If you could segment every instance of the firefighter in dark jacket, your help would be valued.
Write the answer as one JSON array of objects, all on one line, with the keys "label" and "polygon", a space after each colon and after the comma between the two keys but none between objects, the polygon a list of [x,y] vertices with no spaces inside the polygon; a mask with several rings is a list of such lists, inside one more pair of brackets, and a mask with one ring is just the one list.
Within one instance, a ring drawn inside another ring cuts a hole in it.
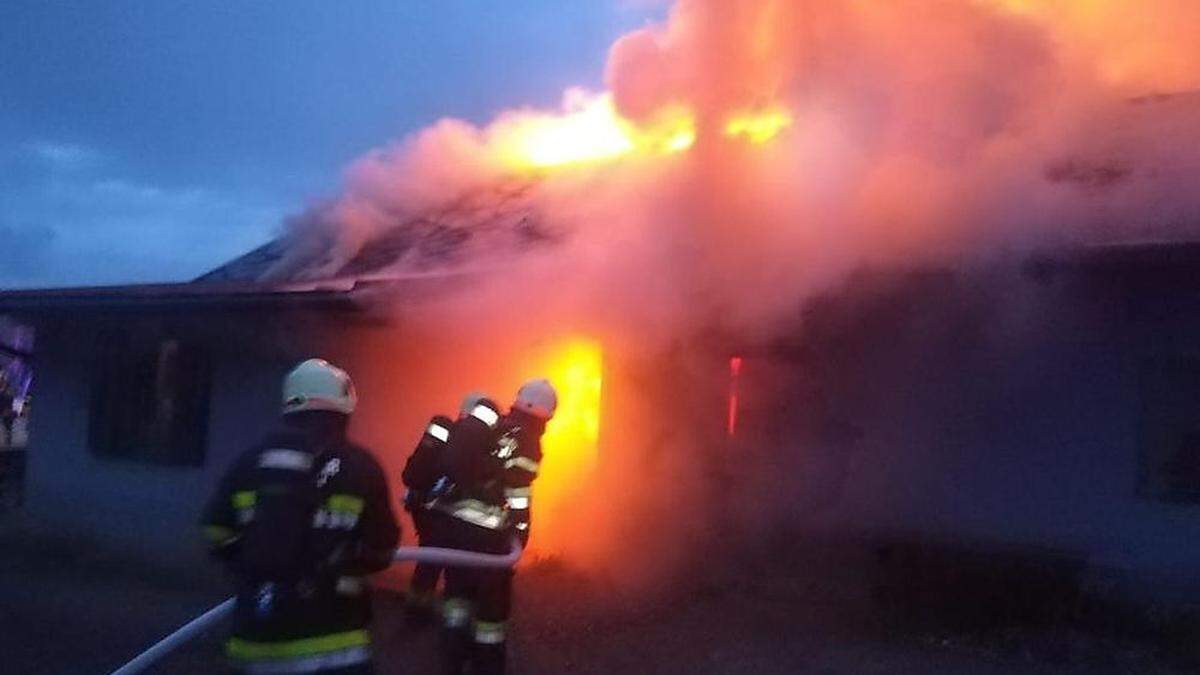
[{"label": "firefighter in dark jacket", "polygon": [[[508,554],[514,536],[527,541],[529,522],[529,489],[536,475],[541,455],[540,438],[558,403],[554,390],[546,380],[534,380],[521,388],[509,414],[502,419],[493,403],[484,398],[469,415],[455,423],[446,452],[446,476],[452,487],[434,503],[439,518],[438,541],[444,546],[491,554]],[[448,568],[446,574],[442,654],[444,675],[459,675],[469,668],[472,675],[499,675],[506,671],[506,626],[511,606],[512,569]]]},{"label": "firefighter in dark jacket", "polygon": [[[420,546],[436,545],[436,518],[431,518],[429,508],[439,486],[444,484],[442,465],[453,422],[448,417],[437,415],[430,420],[417,446],[406,462],[401,478],[406,490],[404,505],[412,517]],[[406,609],[411,623],[420,624],[432,618],[437,584],[444,569],[437,564],[421,562],[414,569],[406,599]],[[481,392],[471,392],[464,397],[460,405],[458,419],[466,417],[480,400],[486,397]]]},{"label": "firefighter in dark jacket", "polygon": [[[404,508],[410,513],[418,539],[419,545],[428,546],[434,541],[433,532],[434,524],[429,517],[427,506],[440,477],[440,464],[453,422],[448,417],[437,415],[430,420],[417,446],[407,461],[400,477],[405,488]],[[420,562],[415,566],[406,599],[406,610],[412,623],[424,623],[432,617],[436,587],[442,572],[442,567],[433,563]]]},{"label": "firefighter in dark jacket", "polygon": [[503,462],[506,506],[509,514],[509,523],[523,545],[527,544],[530,532],[532,498],[531,487],[538,474],[542,458],[541,439],[545,432],[547,423],[553,415],[557,406],[557,395],[551,384],[546,379],[530,381],[522,386],[508,414],[501,421],[498,428],[498,456]]},{"label": "firefighter in dark jacket", "polygon": [[203,525],[213,553],[225,562],[237,585],[233,630],[225,650],[235,670],[247,673],[364,673],[370,670],[370,599],[366,575],[389,566],[399,535],[384,473],[370,452],[347,440],[346,428],[357,401],[349,375],[321,359],[311,359],[298,365],[284,380],[282,425],[239,458],[224,477],[204,514]]}]

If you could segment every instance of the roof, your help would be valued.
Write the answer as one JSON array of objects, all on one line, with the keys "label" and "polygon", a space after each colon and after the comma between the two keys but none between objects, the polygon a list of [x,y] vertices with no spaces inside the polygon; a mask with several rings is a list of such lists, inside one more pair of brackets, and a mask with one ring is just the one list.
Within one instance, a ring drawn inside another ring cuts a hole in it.
[{"label": "roof", "polygon": [[1064,273],[1125,282],[1135,279],[1156,279],[1172,288],[1193,289],[1200,281],[1200,241],[1147,240],[1092,245],[1041,253],[1032,256],[1025,262],[1025,270],[1037,278],[1050,278]]},{"label": "roof", "polygon": [[481,261],[555,240],[555,236],[538,215],[533,203],[537,182],[529,180],[512,180],[464,194],[445,204],[416,215],[400,212],[375,214],[384,222],[357,249],[348,254],[341,251],[333,236],[334,205],[313,209],[294,221],[289,233],[197,278],[196,282],[290,282],[326,278],[360,278],[372,276],[392,276],[460,268],[461,263]]},{"label": "roof", "polygon": [[156,284],[0,291],[0,313],[21,314],[90,309],[235,309],[319,307],[325,309],[359,309],[372,298],[385,293],[389,298],[426,297],[438,289],[450,289],[469,277],[461,274],[420,274],[401,277],[348,278],[303,282],[264,283],[260,282],[224,282]]},{"label": "roof", "polygon": [[1108,269],[1118,268],[1131,269],[1182,268],[1200,268],[1200,241],[1149,240],[1099,244],[1083,247],[1062,253],[1056,257],[1058,264],[1067,268]]},{"label": "roof", "polygon": [[[319,307],[327,309],[355,309],[381,293],[391,298],[431,294],[435,287],[448,290],[482,272],[490,254],[494,258],[554,240],[540,225],[532,206],[533,181],[513,181],[468,193],[449,203],[418,216],[400,216],[345,259],[338,259],[334,244],[321,234],[330,232],[328,210],[316,209],[305,215],[312,222],[298,224],[292,231],[189,282],[177,283],[0,291],[0,313],[36,313],[80,308],[97,309],[137,308],[141,309],[293,307]],[[471,262],[472,270],[463,270],[466,260]]]},{"label": "roof", "polygon": [[290,241],[287,237],[279,237],[206,273],[193,281],[197,283],[224,283],[240,281],[252,281],[265,277],[267,271],[277,264],[286,255]]}]

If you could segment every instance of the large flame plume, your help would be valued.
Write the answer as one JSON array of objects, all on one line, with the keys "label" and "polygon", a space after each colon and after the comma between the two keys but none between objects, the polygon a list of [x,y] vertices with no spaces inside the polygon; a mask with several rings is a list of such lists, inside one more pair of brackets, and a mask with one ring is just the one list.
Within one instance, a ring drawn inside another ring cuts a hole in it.
[{"label": "large flame plume", "polygon": [[571,89],[564,95],[563,112],[558,114],[527,113],[506,118],[495,126],[495,143],[504,163],[518,171],[616,159],[632,153],[670,153],[683,151],[691,147],[695,139],[694,123],[690,115],[682,109],[666,109],[650,124],[638,125],[623,117],[616,111],[611,95],[590,93],[580,89]]},{"label": "large flame plume", "polygon": [[[529,339],[573,325],[633,352],[666,351],[681,338],[714,329],[752,342],[792,324],[801,300],[863,266],[956,261],[1058,244],[1127,238],[1193,236],[1200,225],[1200,95],[1139,98],[1200,89],[1200,4],[1189,0],[888,0],[678,0],[664,23],[633,31],[617,40],[609,52],[604,93],[569,89],[559,110],[513,109],[483,127],[447,119],[357,161],[333,207],[313,215],[335,240],[334,253],[347,258],[372,238],[474,190],[515,178],[533,181],[532,208],[557,234],[552,251],[507,260],[495,282],[471,297],[472,311],[491,316]],[[546,474],[538,484],[539,517],[553,522],[557,506],[596,459],[592,396],[599,390],[599,348],[568,340],[563,363],[550,359],[549,375],[562,379],[564,400],[589,401],[552,423]],[[639,491],[627,481],[663,486],[687,483],[674,463],[669,481],[646,471],[622,474],[622,493]]]},{"label": "large flame plume", "polygon": [[585,338],[573,338],[554,346],[549,353],[541,356],[530,370],[530,377],[545,376],[553,383],[559,394],[558,409],[543,438],[544,457],[534,489],[532,520],[537,523],[537,537],[530,540],[535,554],[558,554],[557,545],[578,526],[569,519],[572,503],[586,492],[590,475],[598,459],[603,371],[603,348],[593,340]]}]

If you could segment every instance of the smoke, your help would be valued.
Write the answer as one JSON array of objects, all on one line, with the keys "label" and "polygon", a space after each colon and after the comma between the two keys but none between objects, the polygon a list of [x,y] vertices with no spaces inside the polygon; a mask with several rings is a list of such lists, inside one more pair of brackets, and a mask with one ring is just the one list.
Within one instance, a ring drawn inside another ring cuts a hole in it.
[{"label": "smoke", "polygon": [[[890,3],[681,0],[666,23],[626,34],[612,46],[606,74],[608,95],[569,90],[560,111],[513,110],[483,128],[448,119],[361,159],[349,170],[344,195],[293,220],[326,258],[308,273],[330,275],[371,241],[401,228],[419,229],[427,215],[467,196],[517,181],[530,186],[523,203],[555,245],[551,264],[526,256],[529,238],[507,232],[466,232],[480,241],[451,260],[456,267],[511,264],[512,278],[554,264],[571,272],[557,294],[563,305],[583,304],[657,337],[678,335],[680,326],[722,326],[761,335],[795,308],[798,298],[828,286],[861,265],[945,260],[1070,242],[1188,234],[1200,213],[1200,201],[1182,188],[1197,165],[1200,103],[1189,97],[1131,104],[1131,97],[1200,87],[1200,67],[1192,56],[1200,35],[1200,8],[1183,0],[1140,3],[1135,10],[1123,2],[1032,3],[1021,0],[902,0]],[[759,141],[731,132],[732,119],[764,117],[773,111],[786,116]],[[409,256],[392,269],[437,265]]]},{"label": "smoke", "polygon": [[[373,242],[401,233],[417,242],[452,231],[453,244],[436,255],[406,254],[391,262],[385,273],[444,268],[495,271],[487,286],[444,314],[448,331],[465,316],[505,336],[581,330],[649,361],[691,336],[711,330],[750,342],[762,340],[794,321],[803,299],[835,286],[857,269],[966,262],[1056,246],[1149,237],[1176,238],[1193,235],[1200,224],[1200,192],[1193,187],[1200,164],[1200,96],[1183,93],[1200,87],[1200,6],[1190,0],[1080,0],[1046,3],[1029,0],[678,0],[665,23],[633,31],[612,44],[605,75],[608,92],[567,91],[560,111],[512,110],[482,128],[448,119],[362,158],[349,169],[344,194],[293,219],[297,254],[281,270],[305,263],[311,276],[335,274]],[[688,438],[655,440],[682,451],[641,466],[647,476],[681,476]],[[681,495],[646,496],[651,480],[627,476],[608,492],[662,507]]]}]

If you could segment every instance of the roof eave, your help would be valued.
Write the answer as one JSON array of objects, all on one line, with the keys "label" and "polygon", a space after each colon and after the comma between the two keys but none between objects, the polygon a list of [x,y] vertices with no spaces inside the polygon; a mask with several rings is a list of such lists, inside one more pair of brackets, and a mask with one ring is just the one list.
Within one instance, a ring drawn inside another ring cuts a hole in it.
[{"label": "roof eave", "polygon": [[0,292],[0,313],[32,314],[73,310],[166,310],[189,309],[222,310],[247,309],[291,309],[310,308],[353,311],[362,310],[382,297],[411,300],[454,288],[475,274],[432,274],[401,277],[351,278],[277,284],[257,283],[184,283],[18,290]]}]

